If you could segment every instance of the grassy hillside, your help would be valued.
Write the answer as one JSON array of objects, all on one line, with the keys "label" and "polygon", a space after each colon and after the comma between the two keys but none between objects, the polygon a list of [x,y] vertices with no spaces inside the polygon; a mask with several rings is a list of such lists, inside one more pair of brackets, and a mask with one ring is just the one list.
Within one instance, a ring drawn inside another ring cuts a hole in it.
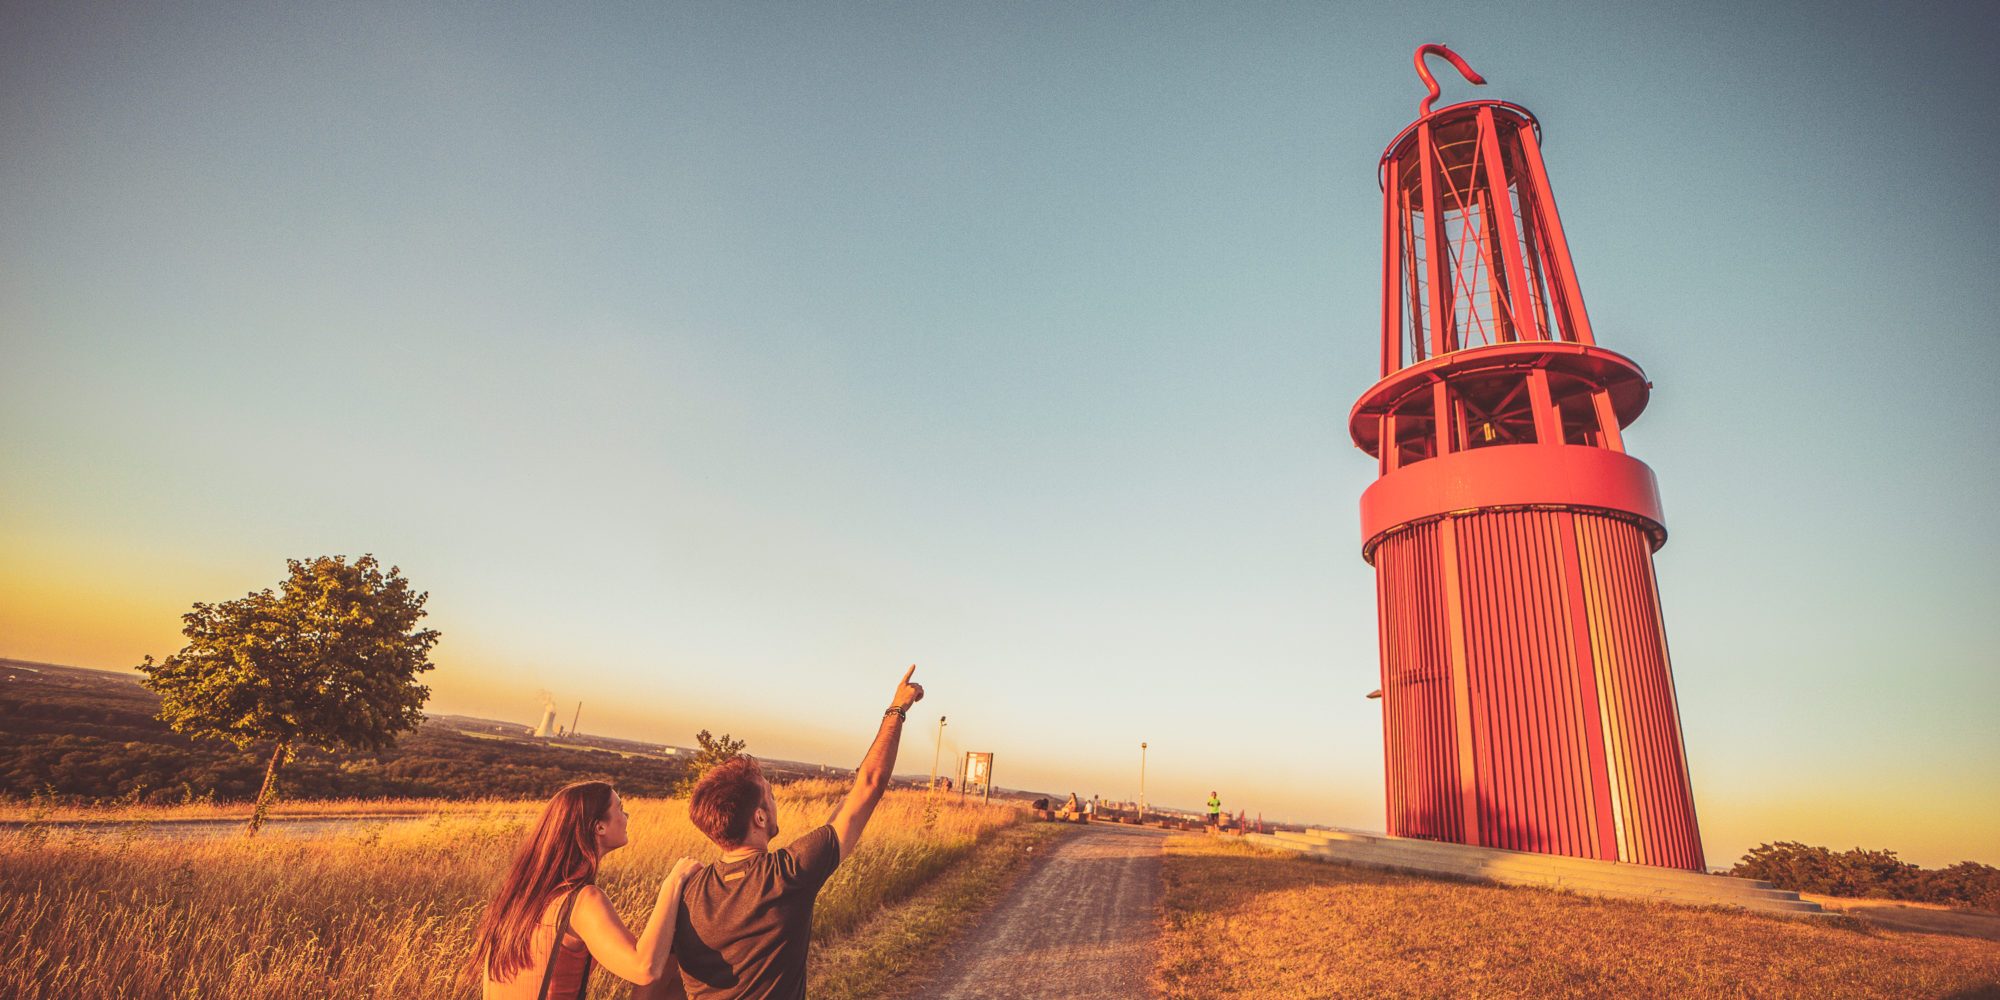
[{"label": "grassy hillside", "polygon": [[[232,801],[255,797],[269,748],[239,750],[222,740],[195,740],[172,732],[154,718],[159,698],[140,685],[136,675],[0,660],[0,796],[21,799],[45,793],[66,800],[168,804],[207,800]],[[382,754],[339,754],[303,749],[286,770],[281,794],[290,798],[539,798],[572,779],[602,778],[637,796],[665,796],[684,772],[685,764],[635,743],[585,738],[554,744],[526,739],[527,727],[447,716],[431,719]]]},{"label": "grassy hillside", "polygon": [[1164,929],[1154,983],[1169,1000],[1304,1000],[1328,997],[1627,997],[2000,998],[2000,942],[1941,935],[1888,933],[1846,918],[1786,919],[1728,910],[1585,898],[1541,890],[1456,883],[1318,862],[1211,838],[1177,837],[1166,844]]}]

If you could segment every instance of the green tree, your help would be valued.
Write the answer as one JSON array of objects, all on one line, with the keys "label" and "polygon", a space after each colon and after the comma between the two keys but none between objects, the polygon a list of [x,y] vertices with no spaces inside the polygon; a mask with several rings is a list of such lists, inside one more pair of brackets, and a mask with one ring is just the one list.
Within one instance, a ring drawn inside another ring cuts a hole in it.
[{"label": "green tree", "polygon": [[242,748],[264,740],[274,744],[248,830],[253,836],[263,821],[281,769],[299,745],[378,753],[421,722],[429,688],[416,682],[416,675],[433,667],[427,656],[440,636],[435,630],[417,629],[428,594],[413,593],[396,566],[384,574],[372,554],[350,562],[343,556],[288,561],[289,574],[275,594],[270,588],[219,604],[197,603],[183,618],[187,647],[158,663],[149,654],[139,668],[146,674],[145,684],[161,696],[158,717],[177,732],[223,738]]},{"label": "green tree", "polygon": [[731,738],[727,732],[718,738],[704,728],[695,735],[699,748],[677,790],[681,794],[690,793],[694,787],[707,772],[716,766],[740,755],[746,744],[745,740]]}]

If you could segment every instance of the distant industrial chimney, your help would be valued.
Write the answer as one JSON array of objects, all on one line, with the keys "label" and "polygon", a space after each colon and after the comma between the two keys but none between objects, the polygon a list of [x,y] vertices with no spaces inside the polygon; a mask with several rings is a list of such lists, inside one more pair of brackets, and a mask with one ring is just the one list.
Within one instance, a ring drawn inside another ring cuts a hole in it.
[{"label": "distant industrial chimney", "polygon": [[557,708],[553,701],[545,702],[540,722],[534,731],[533,736],[540,738],[546,738],[555,735],[556,727]]}]

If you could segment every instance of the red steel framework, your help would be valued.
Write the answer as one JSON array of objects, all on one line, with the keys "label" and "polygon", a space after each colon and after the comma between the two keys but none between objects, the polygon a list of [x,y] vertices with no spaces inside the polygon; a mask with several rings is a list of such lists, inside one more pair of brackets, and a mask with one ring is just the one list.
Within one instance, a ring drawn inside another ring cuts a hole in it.
[{"label": "red steel framework", "polygon": [[1417,120],[1390,142],[1379,167],[1384,196],[1382,378],[1353,406],[1352,439],[1379,462],[1379,478],[1362,496],[1363,557],[1377,570],[1389,832],[1394,835],[1696,870],[1704,868],[1652,559],[1666,538],[1655,476],[1625,451],[1620,433],[1646,406],[1651,384],[1632,360],[1596,345],[1542,158],[1537,120],[1524,108],[1500,101],[1473,101],[1431,110],[1439,89],[1424,60],[1442,55],[1474,85],[1486,82],[1448,47],[1425,44],[1414,57],[1428,91]]}]

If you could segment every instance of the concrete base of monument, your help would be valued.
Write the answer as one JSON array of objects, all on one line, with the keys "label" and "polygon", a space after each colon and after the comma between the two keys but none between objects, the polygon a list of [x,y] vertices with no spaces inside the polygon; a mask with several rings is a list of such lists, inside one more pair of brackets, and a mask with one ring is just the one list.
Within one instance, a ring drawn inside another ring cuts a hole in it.
[{"label": "concrete base of monument", "polygon": [[1415,873],[1441,875],[1499,884],[1543,887],[1596,896],[1647,900],[1688,905],[1720,905],[1760,912],[1796,915],[1827,915],[1819,904],[1801,899],[1796,892],[1777,889],[1770,882],[1633,864],[1503,850],[1332,829],[1315,829],[1299,832],[1247,835],[1245,839],[1260,846],[1289,850],[1327,861]]}]

